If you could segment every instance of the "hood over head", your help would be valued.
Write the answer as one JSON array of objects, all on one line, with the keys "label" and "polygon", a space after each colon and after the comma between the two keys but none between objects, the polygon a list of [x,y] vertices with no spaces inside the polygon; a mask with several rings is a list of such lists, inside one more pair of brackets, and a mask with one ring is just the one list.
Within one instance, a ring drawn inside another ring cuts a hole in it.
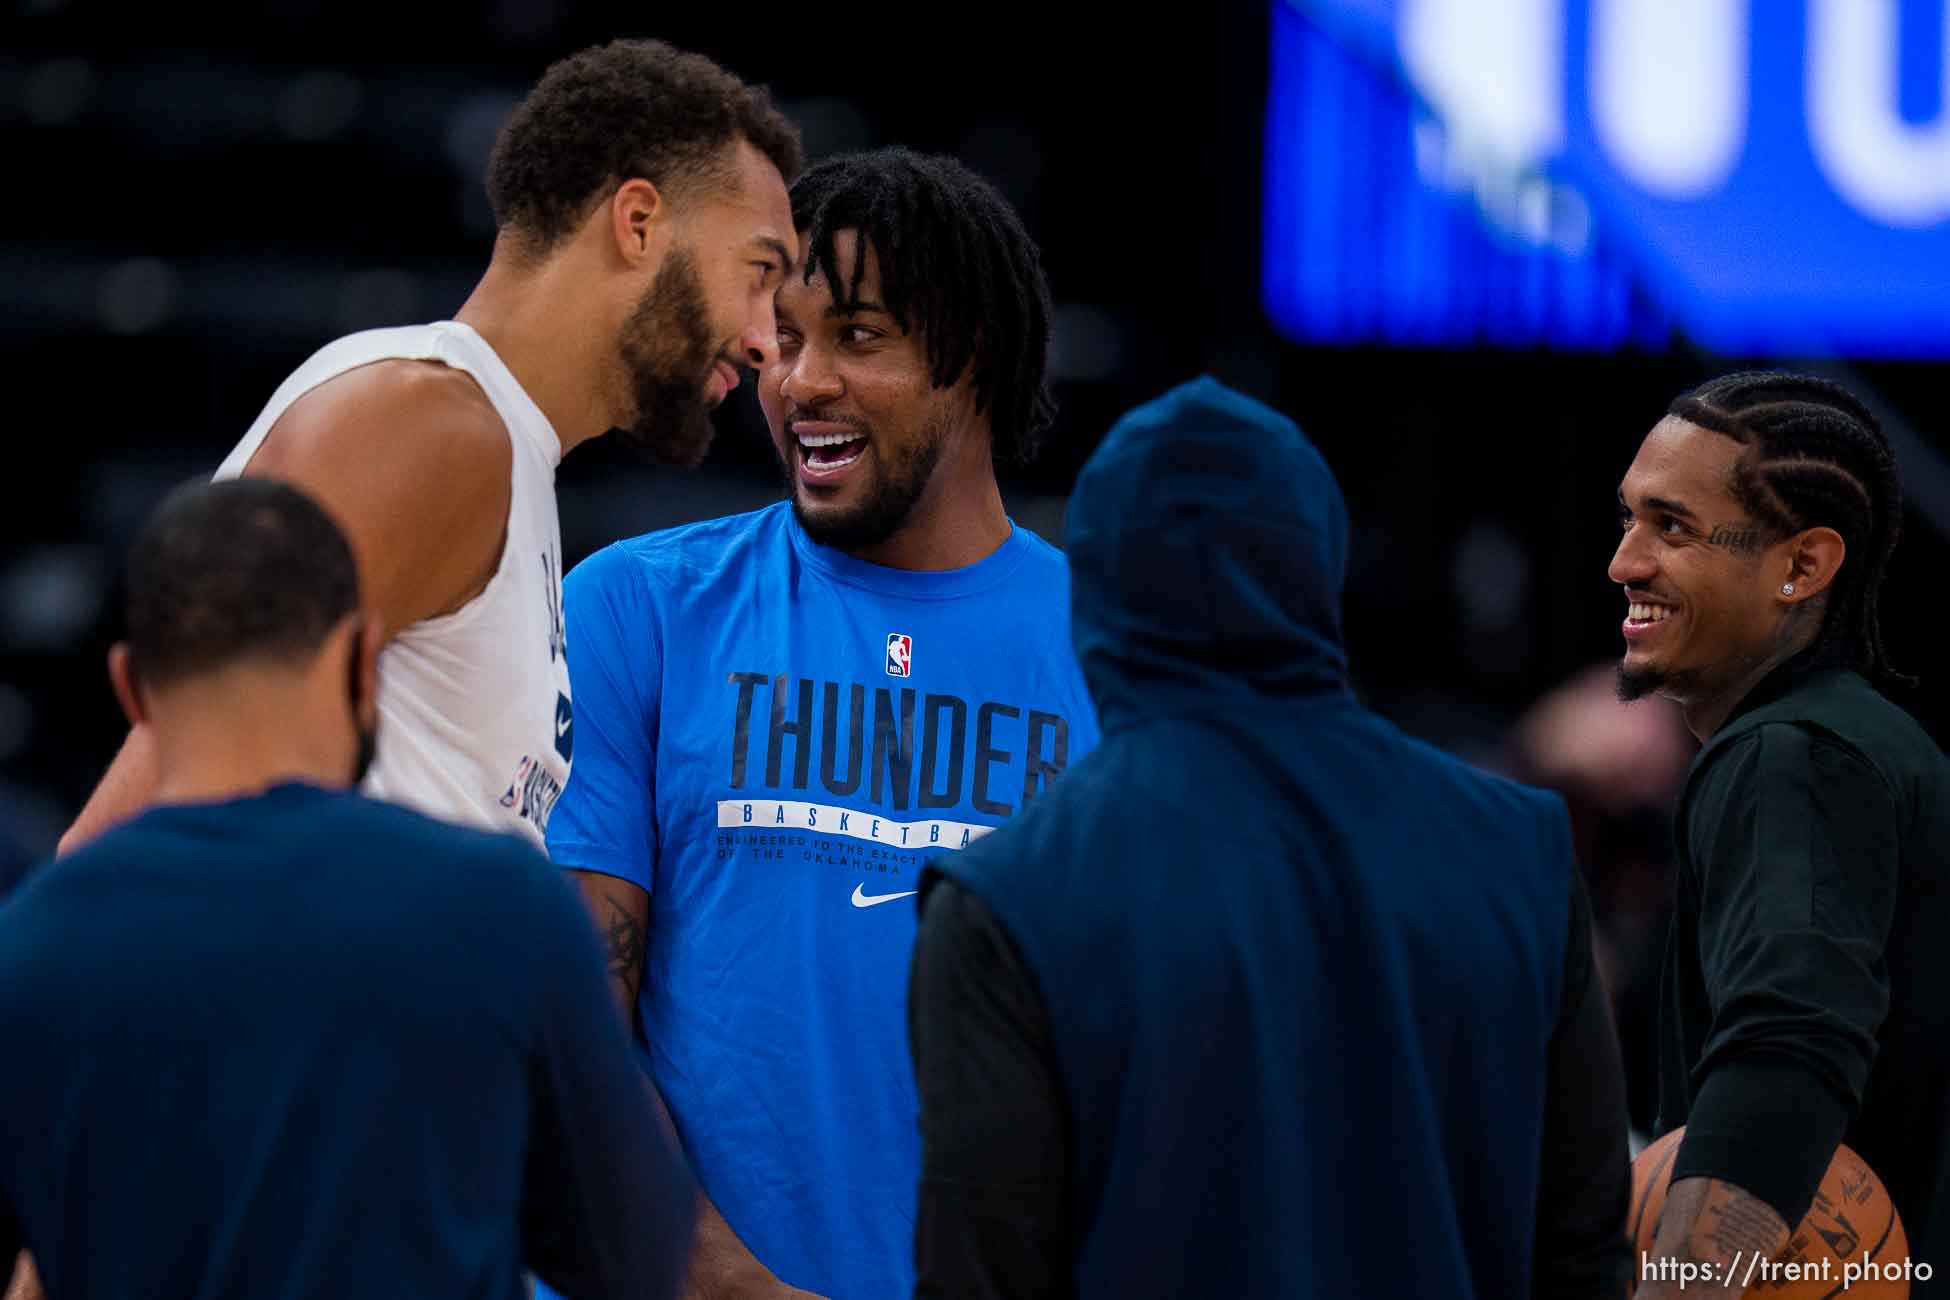
[{"label": "hood over head", "polygon": [[1348,512],[1327,463],[1292,420],[1206,376],[1131,411],[1113,428],[1080,473],[1069,507],[1065,541],[1072,568],[1072,638],[1105,727],[1168,710],[1346,690],[1347,669],[1340,609],[1348,546]]}]

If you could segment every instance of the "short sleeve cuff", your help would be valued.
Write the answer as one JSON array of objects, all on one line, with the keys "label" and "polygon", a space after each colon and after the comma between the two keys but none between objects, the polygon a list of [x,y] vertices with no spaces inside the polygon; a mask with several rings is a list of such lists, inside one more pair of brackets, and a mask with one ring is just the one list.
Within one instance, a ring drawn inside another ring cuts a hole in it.
[{"label": "short sleeve cuff", "polygon": [[641,861],[632,862],[614,853],[612,849],[580,839],[550,839],[548,846],[550,859],[557,868],[575,870],[616,877],[638,886],[648,892],[653,892],[650,874]]}]

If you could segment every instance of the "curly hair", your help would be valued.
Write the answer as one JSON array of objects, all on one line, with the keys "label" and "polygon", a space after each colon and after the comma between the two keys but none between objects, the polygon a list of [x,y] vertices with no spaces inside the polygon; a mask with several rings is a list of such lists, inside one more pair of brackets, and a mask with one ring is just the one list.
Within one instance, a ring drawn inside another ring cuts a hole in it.
[{"label": "curly hair", "polygon": [[[794,224],[807,237],[806,281],[819,273],[842,299],[836,235],[853,229],[877,255],[883,304],[905,330],[921,331],[934,387],[948,387],[973,363],[972,381],[977,408],[989,411],[994,454],[998,460],[1025,462],[1033,457],[1057,410],[1046,378],[1052,307],[1038,248],[1009,204],[988,182],[951,157],[926,156],[896,147],[837,157],[813,167],[791,190]],[[857,257],[843,299],[858,301],[866,258]]]},{"label": "curly hair", "polygon": [[1781,536],[1818,525],[1833,528],[1844,540],[1848,561],[1836,578],[1814,650],[1814,660],[1851,666],[1882,685],[1911,685],[1914,680],[1894,671],[1884,646],[1879,621],[1879,594],[1902,521],[1902,495],[1895,453],[1874,415],[1848,390],[1823,378],[1776,371],[1747,371],[1712,379],[1672,401],[1668,414],[1734,439],[1746,447],[1732,470],[1734,496],[1772,535]]},{"label": "curly hair", "polygon": [[521,233],[534,251],[545,252],[572,231],[601,192],[638,176],[667,191],[726,182],[729,174],[728,148],[741,137],[767,156],[789,185],[804,164],[799,130],[775,108],[765,88],[748,85],[706,57],[653,40],[620,40],[581,51],[552,65],[502,126],[489,159],[485,186],[498,226]]}]

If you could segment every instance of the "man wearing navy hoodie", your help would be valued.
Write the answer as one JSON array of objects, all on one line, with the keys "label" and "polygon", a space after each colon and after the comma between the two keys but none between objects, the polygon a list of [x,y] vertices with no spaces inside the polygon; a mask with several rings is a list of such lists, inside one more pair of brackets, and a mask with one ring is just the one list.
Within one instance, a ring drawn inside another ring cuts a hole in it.
[{"label": "man wearing navy hoodie", "polygon": [[1623,1296],[1630,1263],[1622,1232],[1629,1185],[1621,1070],[1590,951],[1590,918],[1557,798],[1484,774],[1407,737],[1360,705],[1349,689],[1339,610],[1347,547],[1347,511],[1328,467],[1292,422],[1207,378],[1128,414],[1084,468],[1069,513],[1074,642],[1103,726],[1102,745],[1011,824],[928,871],[910,995],[910,1037],[922,1094],[924,1158],[917,1227],[918,1295],[969,1297]]}]

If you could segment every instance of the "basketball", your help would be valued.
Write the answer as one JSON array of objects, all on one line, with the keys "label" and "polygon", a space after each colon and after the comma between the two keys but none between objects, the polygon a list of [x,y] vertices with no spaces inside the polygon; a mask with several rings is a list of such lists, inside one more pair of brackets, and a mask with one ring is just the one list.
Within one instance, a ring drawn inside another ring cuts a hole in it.
[{"label": "basketball", "polygon": [[[1822,1300],[1827,1297],[1874,1297],[1878,1300],[1905,1300],[1909,1293],[1909,1246],[1905,1229],[1882,1182],[1857,1153],[1844,1144],[1838,1147],[1811,1205],[1781,1254],[1753,1274],[1753,1281],[1742,1294],[1776,1300]],[[1671,1166],[1685,1130],[1682,1126],[1648,1146],[1634,1162],[1628,1228],[1634,1244],[1633,1287],[1645,1274],[1669,1187]]]}]

